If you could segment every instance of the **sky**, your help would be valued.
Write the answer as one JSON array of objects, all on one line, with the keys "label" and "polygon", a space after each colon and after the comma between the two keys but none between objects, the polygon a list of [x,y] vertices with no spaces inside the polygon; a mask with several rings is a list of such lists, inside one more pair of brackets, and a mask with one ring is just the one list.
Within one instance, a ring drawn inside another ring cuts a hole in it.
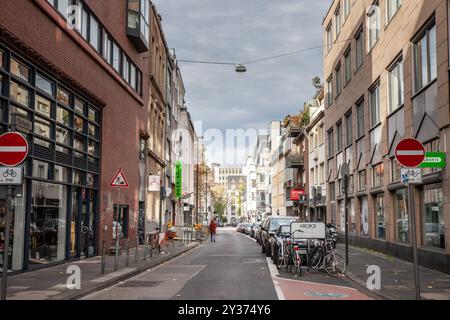
[{"label": "sky", "polygon": [[[233,65],[211,65],[179,62],[186,89],[186,104],[195,124],[198,135],[205,137],[208,162],[216,162],[225,165],[242,165],[248,154],[253,152],[256,134],[268,129],[271,120],[283,120],[286,115],[297,113],[303,109],[304,102],[310,100],[315,91],[312,85],[312,77],[322,76],[323,47],[295,55],[247,65],[247,73],[235,73]],[[162,24],[169,47],[175,49],[177,60],[198,60],[240,63],[323,45],[322,21],[332,0],[159,0],[153,0],[163,20]],[[230,137],[232,130],[241,129],[249,135],[247,143],[242,143],[226,137],[227,129]]]}]

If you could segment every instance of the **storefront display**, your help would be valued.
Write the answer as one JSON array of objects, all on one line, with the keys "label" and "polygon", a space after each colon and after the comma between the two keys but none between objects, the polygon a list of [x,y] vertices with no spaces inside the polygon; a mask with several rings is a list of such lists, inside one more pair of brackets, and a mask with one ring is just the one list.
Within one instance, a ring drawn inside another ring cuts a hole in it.
[{"label": "storefront display", "polygon": [[422,219],[423,223],[422,227],[423,233],[423,242],[425,247],[441,249],[445,249],[445,240],[444,217],[444,195],[442,186],[425,186],[423,193]]},{"label": "storefront display", "polygon": [[396,241],[402,243],[409,243],[409,225],[408,202],[408,198],[407,189],[401,189],[396,191],[395,195],[394,204],[394,209],[396,220]]},{"label": "storefront display", "polygon": [[376,196],[375,201],[376,226],[376,235],[377,239],[385,240],[386,238],[386,230],[385,217],[384,198],[384,194],[380,194]]},{"label": "storefront display", "polygon": [[362,197],[359,199],[360,203],[361,212],[360,221],[360,233],[361,237],[367,237],[369,234],[369,218],[368,205],[368,201],[367,197]]}]

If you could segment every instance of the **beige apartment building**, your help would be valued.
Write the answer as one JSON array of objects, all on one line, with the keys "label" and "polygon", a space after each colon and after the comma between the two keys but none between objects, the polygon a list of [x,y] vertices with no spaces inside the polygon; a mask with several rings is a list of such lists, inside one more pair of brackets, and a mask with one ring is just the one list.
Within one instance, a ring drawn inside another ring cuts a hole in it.
[{"label": "beige apartment building", "polygon": [[423,142],[428,150],[446,152],[449,159],[450,123],[449,96],[449,0],[444,0],[334,0],[323,22],[325,47],[324,54],[324,69],[326,101],[325,114],[325,129],[327,157],[327,218],[334,221],[341,231],[345,230],[341,175],[340,168],[346,161],[350,167],[350,196],[349,211],[351,240],[353,244],[381,251],[406,260],[412,260],[410,229],[410,214],[416,214],[420,264],[450,273],[450,171],[448,165],[444,170],[424,169],[423,184],[415,187],[415,213],[408,212],[408,196],[405,187],[400,181],[400,168],[394,157],[394,148],[403,137],[414,137]]}]

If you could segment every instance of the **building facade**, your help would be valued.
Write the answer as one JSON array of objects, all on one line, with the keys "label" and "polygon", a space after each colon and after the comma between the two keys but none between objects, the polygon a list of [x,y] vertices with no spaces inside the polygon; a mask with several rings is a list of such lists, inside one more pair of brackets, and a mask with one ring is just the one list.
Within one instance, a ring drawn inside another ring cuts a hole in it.
[{"label": "building facade", "polygon": [[413,137],[423,142],[427,151],[440,151],[449,154],[448,146],[450,117],[449,102],[449,44],[448,1],[442,0],[410,1],[342,1],[334,0],[323,22],[325,48],[324,67],[326,104],[324,121],[326,133],[328,195],[327,200],[327,218],[337,223],[341,231],[345,230],[341,174],[340,169],[345,162],[350,165],[350,232],[353,243],[385,252],[407,260],[412,260],[410,215],[416,216],[420,264],[450,273],[450,191],[449,168],[424,170],[423,183],[415,187],[414,212],[408,212],[408,196],[404,184],[400,183],[400,168],[394,157],[395,147],[402,138]]},{"label": "building facade", "polygon": [[[30,270],[61,261],[88,257],[98,253],[103,243],[110,247],[113,237],[113,219],[123,226],[120,231],[122,242],[129,238],[131,244],[136,242],[140,199],[138,195],[145,183],[139,171],[140,159],[139,139],[148,137],[146,100],[148,96],[148,63],[144,56],[148,48],[148,32],[145,8],[124,6],[124,1],[112,0],[111,5],[115,10],[103,10],[103,5],[97,1],[35,1],[2,2],[0,14],[0,78],[1,132],[17,130],[27,138],[31,151],[23,166],[25,173],[23,188],[16,188],[15,208],[12,229],[9,266],[12,271]],[[119,168],[123,169],[130,187],[119,192],[110,188],[110,183]],[[6,188],[0,187],[0,205],[5,208]],[[127,23],[127,17],[141,16],[142,20],[137,24]],[[4,213],[0,218],[0,232],[4,231]],[[117,208],[123,209],[120,216]]]}]

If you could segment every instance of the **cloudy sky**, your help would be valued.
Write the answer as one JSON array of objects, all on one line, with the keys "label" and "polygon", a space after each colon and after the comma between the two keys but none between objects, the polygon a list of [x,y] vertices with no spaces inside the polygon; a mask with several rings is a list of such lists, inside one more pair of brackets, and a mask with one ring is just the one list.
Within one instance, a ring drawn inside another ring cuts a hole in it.
[{"label": "cloudy sky", "polygon": [[[175,48],[178,60],[191,60],[222,61],[235,63],[251,61],[267,57],[322,45],[322,20],[330,4],[331,0],[192,0],[153,0],[163,18],[163,27],[170,48]],[[201,135],[212,133],[207,129],[217,129],[225,135],[227,129],[266,129],[271,120],[281,120],[288,114],[292,114],[301,110],[304,102],[310,99],[314,92],[311,81],[314,76],[322,74],[322,47],[296,55],[248,65],[246,74],[235,73],[233,66],[180,63],[187,92],[186,101],[194,121],[203,121],[195,125]],[[222,148],[222,144],[212,146],[207,140],[209,161],[218,162],[242,162],[243,146],[238,146],[239,159],[224,159],[224,154],[230,155],[233,148],[223,143],[225,150],[216,150]]]}]

